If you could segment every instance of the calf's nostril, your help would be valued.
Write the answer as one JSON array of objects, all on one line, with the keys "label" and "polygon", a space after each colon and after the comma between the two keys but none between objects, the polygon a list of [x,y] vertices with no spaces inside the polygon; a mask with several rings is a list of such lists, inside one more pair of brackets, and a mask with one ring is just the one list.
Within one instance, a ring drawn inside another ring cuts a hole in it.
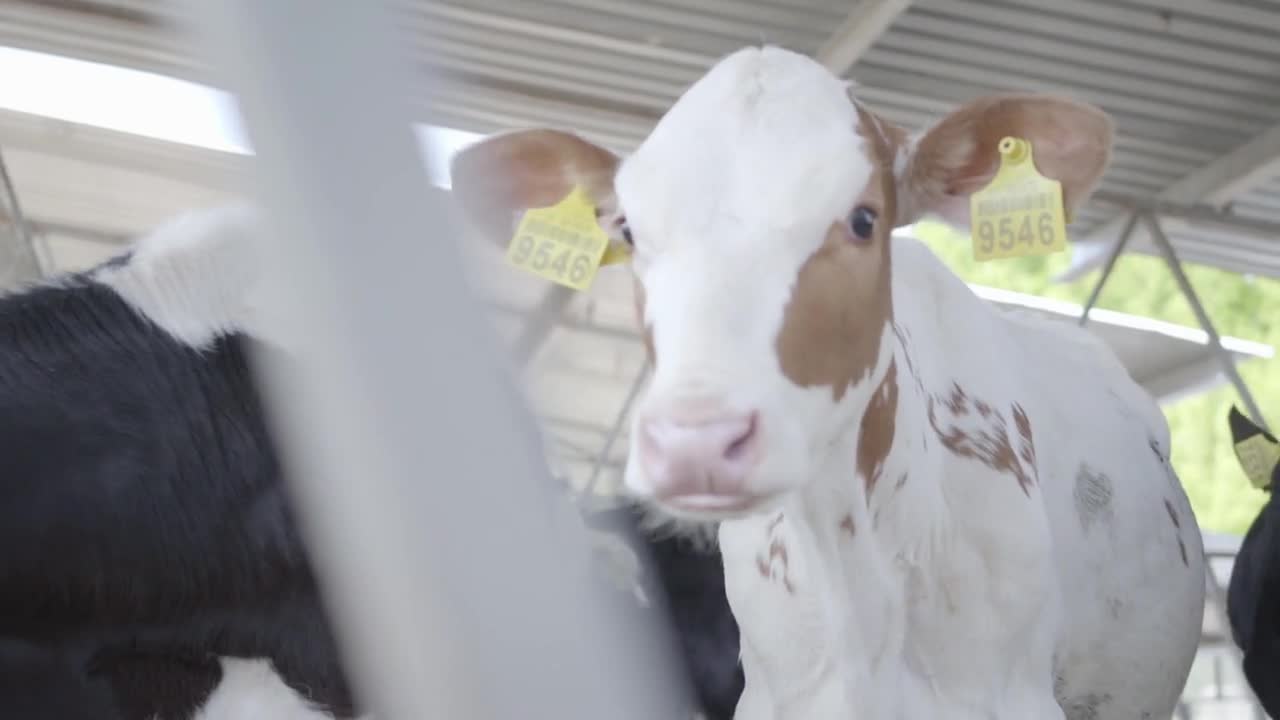
[{"label": "calf's nostril", "polygon": [[756,414],[751,415],[744,430],[735,438],[731,442],[726,448],[724,454],[725,459],[730,460],[737,460],[746,454],[756,435],[757,425]]}]

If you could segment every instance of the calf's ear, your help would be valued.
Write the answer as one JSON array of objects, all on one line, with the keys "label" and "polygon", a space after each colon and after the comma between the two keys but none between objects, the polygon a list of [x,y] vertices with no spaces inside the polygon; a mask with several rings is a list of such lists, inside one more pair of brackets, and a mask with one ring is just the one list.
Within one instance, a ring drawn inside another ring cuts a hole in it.
[{"label": "calf's ear", "polygon": [[989,183],[1000,166],[999,141],[1009,135],[1030,141],[1034,162],[1041,175],[1061,182],[1064,208],[1070,217],[1099,182],[1109,162],[1114,133],[1113,123],[1103,111],[1091,105],[1059,97],[1040,95],[1014,95],[982,98],[958,108],[909,144],[896,175],[898,195],[898,225],[905,225],[931,213],[953,225],[967,230],[970,220],[969,197]]},{"label": "calf's ear", "polygon": [[510,241],[518,216],[526,210],[554,205],[568,195],[575,185],[583,187],[602,217],[617,211],[612,181],[620,159],[615,154],[574,134],[550,129],[534,129],[495,135],[468,146],[456,153],[451,163],[452,192],[466,219],[494,243],[504,246]]}]

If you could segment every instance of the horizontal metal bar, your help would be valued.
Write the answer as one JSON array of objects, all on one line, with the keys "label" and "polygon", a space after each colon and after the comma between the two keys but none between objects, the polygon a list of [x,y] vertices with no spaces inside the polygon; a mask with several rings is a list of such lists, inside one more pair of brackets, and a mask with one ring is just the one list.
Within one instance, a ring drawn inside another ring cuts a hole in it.
[{"label": "horizontal metal bar", "polygon": [[1152,214],[1166,218],[1174,218],[1195,226],[1216,229],[1280,243],[1280,223],[1241,217],[1207,205],[1190,205],[1136,196],[1100,191],[1090,196],[1092,201],[1137,213]]}]

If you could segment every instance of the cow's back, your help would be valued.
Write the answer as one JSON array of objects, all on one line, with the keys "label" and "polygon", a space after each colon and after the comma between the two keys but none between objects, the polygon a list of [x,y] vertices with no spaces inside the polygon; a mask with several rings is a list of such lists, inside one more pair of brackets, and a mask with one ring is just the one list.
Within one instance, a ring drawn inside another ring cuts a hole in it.
[{"label": "cow's back", "polygon": [[287,580],[311,583],[294,522],[287,512],[278,460],[271,444],[240,336],[225,336],[201,352],[181,344],[134,312],[111,288],[75,278],[0,301],[0,433],[6,448],[3,477],[7,510],[0,525],[0,539],[8,545],[34,547],[39,551],[7,554],[0,564],[0,584],[22,603],[0,602],[0,631],[29,632],[42,623],[64,628],[80,623],[153,620],[157,613],[256,595]]},{"label": "cow's back", "polygon": [[1199,643],[1204,605],[1204,564],[1202,539],[1187,497],[1169,461],[1169,431],[1158,405],[1131,377],[1107,347],[1081,329],[1062,323],[1003,312],[1001,319],[1022,388],[1030,389],[1023,404],[1035,433],[1038,477],[1053,541],[1063,601],[1064,623],[1055,659],[1056,692],[1069,720],[1167,717],[1177,702]]},{"label": "cow's back", "polygon": [[148,320],[111,288],[87,275],[71,276],[0,298],[0,431],[7,457],[0,471],[6,510],[0,513],[0,542],[20,550],[0,557],[0,649],[27,648],[26,655],[0,658],[52,687],[6,685],[0,698],[36,704],[84,695],[88,704],[113,700],[125,718],[185,717],[207,699],[221,677],[201,665],[217,662],[216,656],[270,658],[282,680],[333,708],[349,711],[351,700],[296,526],[250,370],[246,336],[230,333],[195,349]]}]

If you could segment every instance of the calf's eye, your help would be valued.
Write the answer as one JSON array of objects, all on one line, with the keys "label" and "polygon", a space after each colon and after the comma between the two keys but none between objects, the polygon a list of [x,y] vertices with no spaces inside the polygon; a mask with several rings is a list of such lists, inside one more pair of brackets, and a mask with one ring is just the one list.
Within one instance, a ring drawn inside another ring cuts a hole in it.
[{"label": "calf's eye", "polygon": [[849,228],[855,241],[861,245],[865,245],[872,239],[875,221],[877,216],[874,210],[866,206],[859,206],[849,215]]},{"label": "calf's eye", "polygon": [[615,226],[626,243],[634,248],[634,242],[631,231],[625,216],[619,216],[615,221]]}]

